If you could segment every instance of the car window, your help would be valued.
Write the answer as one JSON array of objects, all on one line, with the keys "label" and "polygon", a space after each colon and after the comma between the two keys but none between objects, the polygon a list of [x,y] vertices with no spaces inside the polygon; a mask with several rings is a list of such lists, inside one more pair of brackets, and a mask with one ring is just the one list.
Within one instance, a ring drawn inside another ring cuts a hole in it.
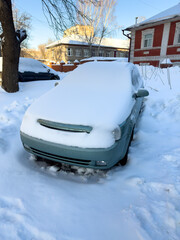
[{"label": "car window", "polygon": [[140,88],[142,84],[142,80],[139,73],[138,69],[135,67],[134,67],[131,74],[132,78],[131,77],[133,87],[135,91],[139,88]]}]

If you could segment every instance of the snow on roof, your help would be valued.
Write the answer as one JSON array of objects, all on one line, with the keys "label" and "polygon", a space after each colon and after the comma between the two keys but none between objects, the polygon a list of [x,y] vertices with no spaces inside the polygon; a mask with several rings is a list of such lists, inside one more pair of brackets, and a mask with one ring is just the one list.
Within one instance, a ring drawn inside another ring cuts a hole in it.
[{"label": "snow on roof", "polygon": [[129,27],[125,29],[128,30],[129,30],[136,27],[142,26],[147,24],[161,21],[173,18],[178,17],[180,16],[180,3],[178,3],[178,4],[166,10],[161,12],[158,14],[157,14],[150,18],[143,21],[138,24],[132,25]]},{"label": "snow on roof", "polygon": [[128,62],[128,58],[122,57],[92,57],[88,58],[85,58],[80,60],[80,62],[87,61],[113,61],[124,62]]},{"label": "snow on roof", "polygon": [[[46,46],[46,48],[49,48],[54,47],[58,45],[64,44],[73,45],[88,45],[88,43],[84,36],[77,35],[70,35],[72,36],[65,37]],[[129,48],[129,40],[116,39],[112,38],[103,38],[101,42],[101,46],[107,47],[122,48]],[[99,44],[99,38],[96,37],[95,39],[95,43],[91,44],[94,46],[98,46]]]}]

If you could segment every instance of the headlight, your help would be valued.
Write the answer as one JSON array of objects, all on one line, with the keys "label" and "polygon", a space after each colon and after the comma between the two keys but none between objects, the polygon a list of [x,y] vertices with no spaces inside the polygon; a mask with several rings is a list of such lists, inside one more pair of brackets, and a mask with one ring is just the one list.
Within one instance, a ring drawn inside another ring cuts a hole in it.
[{"label": "headlight", "polygon": [[121,137],[121,128],[119,126],[117,127],[112,131],[115,141],[119,140]]}]

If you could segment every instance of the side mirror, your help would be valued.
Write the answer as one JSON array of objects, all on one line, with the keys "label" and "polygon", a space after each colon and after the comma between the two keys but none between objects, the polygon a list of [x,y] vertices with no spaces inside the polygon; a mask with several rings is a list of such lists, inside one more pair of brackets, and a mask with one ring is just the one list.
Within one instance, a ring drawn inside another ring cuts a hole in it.
[{"label": "side mirror", "polygon": [[149,92],[147,90],[143,89],[139,89],[138,92],[133,95],[134,99],[135,98],[145,97],[149,95]]}]

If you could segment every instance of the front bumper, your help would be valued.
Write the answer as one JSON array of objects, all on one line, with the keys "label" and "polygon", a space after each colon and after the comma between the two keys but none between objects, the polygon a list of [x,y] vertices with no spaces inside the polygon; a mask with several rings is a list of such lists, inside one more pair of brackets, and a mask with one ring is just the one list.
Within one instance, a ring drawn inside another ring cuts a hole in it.
[{"label": "front bumper", "polygon": [[[26,150],[35,155],[54,161],[72,165],[76,165],[82,167],[92,168],[97,169],[108,169],[112,167],[124,157],[127,150],[127,146],[126,145],[127,139],[122,138],[110,147],[108,148],[82,148],[64,145],[45,141],[41,139],[35,138],[21,132],[21,139],[24,146]],[[107,164],[102,166],[97,165],[97,161],[103,161]]]}]

